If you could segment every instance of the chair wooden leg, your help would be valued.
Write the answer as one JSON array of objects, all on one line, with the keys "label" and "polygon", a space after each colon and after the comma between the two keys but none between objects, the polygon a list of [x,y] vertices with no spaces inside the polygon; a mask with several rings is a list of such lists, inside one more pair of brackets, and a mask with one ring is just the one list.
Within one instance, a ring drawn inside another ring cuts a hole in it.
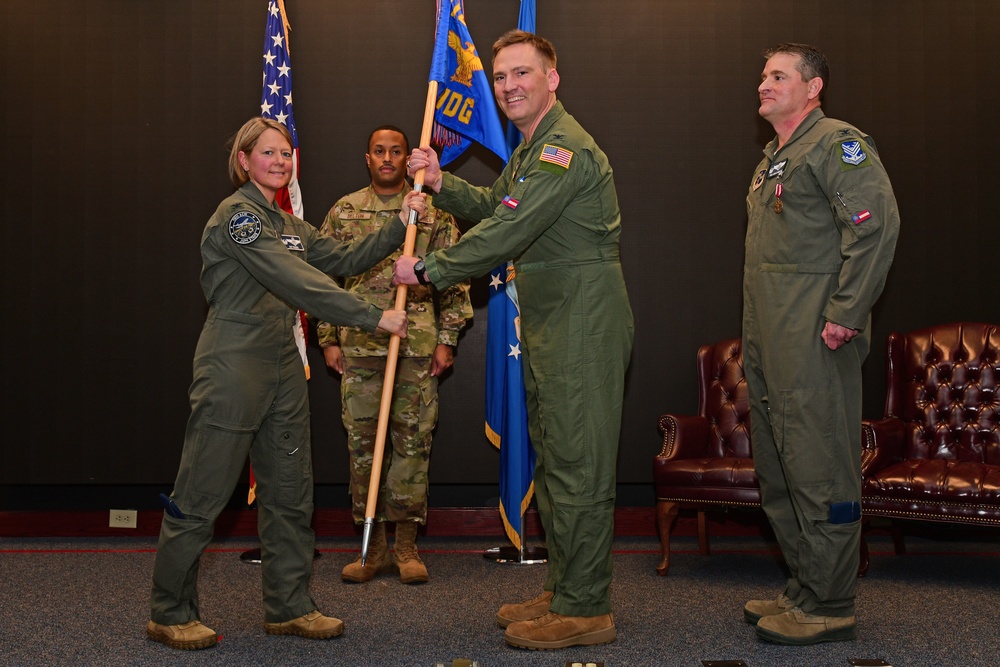
[{"label": "chair wooden leg", "polygon": [[905,554],[906,550],[903,532],[902,531],[898,523],[890,521],[890,532],[894,546],[895,553],[898,555]]},{"label": "chair wooden leg", "polygon": [[704,511],[697,512],[698,528],[699,554],[703,556],[708,556],[710,553],[709,539],[708,537],[706,516]]},{"label": "chair wooden leg", "polygon": [[658,501],[656,509],[657,525],[660,537],[662,554],[662,558],[660,562],[656,567],[657,574],[661,576],[668,575],[670,555],[670,536],[673,524],[680,508],[677,503],[666,501]]}]

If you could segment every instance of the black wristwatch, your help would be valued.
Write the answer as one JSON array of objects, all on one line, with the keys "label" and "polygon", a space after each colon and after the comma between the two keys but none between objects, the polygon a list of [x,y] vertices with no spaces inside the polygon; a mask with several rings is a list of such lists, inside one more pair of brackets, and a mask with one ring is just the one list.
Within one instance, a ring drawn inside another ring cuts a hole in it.
[{"label": "black wristwatch", "polygon": [[420,259],[414,264],[413,269],[414,273],[420,285],[429,285],[430,281],[427,276],[425,263],[423,259]]}]

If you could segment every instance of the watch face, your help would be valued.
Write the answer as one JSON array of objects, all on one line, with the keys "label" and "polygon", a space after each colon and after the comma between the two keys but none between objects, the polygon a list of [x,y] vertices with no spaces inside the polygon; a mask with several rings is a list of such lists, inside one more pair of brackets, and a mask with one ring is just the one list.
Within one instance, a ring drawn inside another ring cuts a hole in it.
[{"label": "watch face", "polygon": [[415,263],[413,269],[415,273],[419,273],[425,270],[425,264],[422,259]]}]

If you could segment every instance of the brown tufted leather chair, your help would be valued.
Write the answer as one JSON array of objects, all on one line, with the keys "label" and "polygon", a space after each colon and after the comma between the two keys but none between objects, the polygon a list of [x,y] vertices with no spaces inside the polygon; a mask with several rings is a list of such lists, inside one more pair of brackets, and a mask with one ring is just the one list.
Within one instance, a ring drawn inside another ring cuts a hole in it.
[{"label": "brown tufted leather chair", "polygon": [[732,507],[761,508],[760,492],[751,456],[748,392],[744,376],[741,339],[736,338],[701,347],[696,355],[699,391],[698,414],[693,416],[664,415],[659,418],[659,428],[664,437],[662,447],[653,464],[654,481],[657,498],[657,523],[661,541],[662,559],[656,569],[662,577],[669,571],[670,533],[679,508],[697,508],[699,549],[702,556],[709,553],[705,516],[706,509]]},{"label": "brown tufted leather chair", "polygon": [[[887,346],[887,390],[883,419],[863,423],[863,516],[867,519],[873,516],[907,519],[1000,526],[1000,340],[1000,325],[973,323],[953,323],[889,336]],[[893,531],[897,554],[905,551],[900,531]]]}]

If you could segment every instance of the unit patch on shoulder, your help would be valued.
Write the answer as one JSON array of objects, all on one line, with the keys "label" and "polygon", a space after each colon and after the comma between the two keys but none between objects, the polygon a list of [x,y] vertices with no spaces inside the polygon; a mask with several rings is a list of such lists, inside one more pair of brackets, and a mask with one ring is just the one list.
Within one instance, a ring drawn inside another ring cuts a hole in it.
[{"label": "unit patch on shoulder", "polygon": [[865,146],[861,141],[857,140],[841,141],[841,151],[842,171],[871,166],[872,164],[864,150]]},{"label": "unit patch on shoulder", "polygon": [[561,174],[565,173],[568,169],[574,155],[572,151],[561,147],[550,144],[544,144],[539,160],[539,168],[552,173]]},{"label": "unit patch on shoulder", "polygon": [[286,247],[287,248],[292,251],[297,251],[304,252],[305,249],[300,237],[296,235],[281,235],[281,239]]},{"label": "unit patch on shoulder", "polygon": [[262,224],[260,218],[252,212],[243,210],[245,211],[239,211],[232,216],[228,224],[229,233],[232,240],[241,245],[246,245],[255,241],[260,235],[262,228]]}]

